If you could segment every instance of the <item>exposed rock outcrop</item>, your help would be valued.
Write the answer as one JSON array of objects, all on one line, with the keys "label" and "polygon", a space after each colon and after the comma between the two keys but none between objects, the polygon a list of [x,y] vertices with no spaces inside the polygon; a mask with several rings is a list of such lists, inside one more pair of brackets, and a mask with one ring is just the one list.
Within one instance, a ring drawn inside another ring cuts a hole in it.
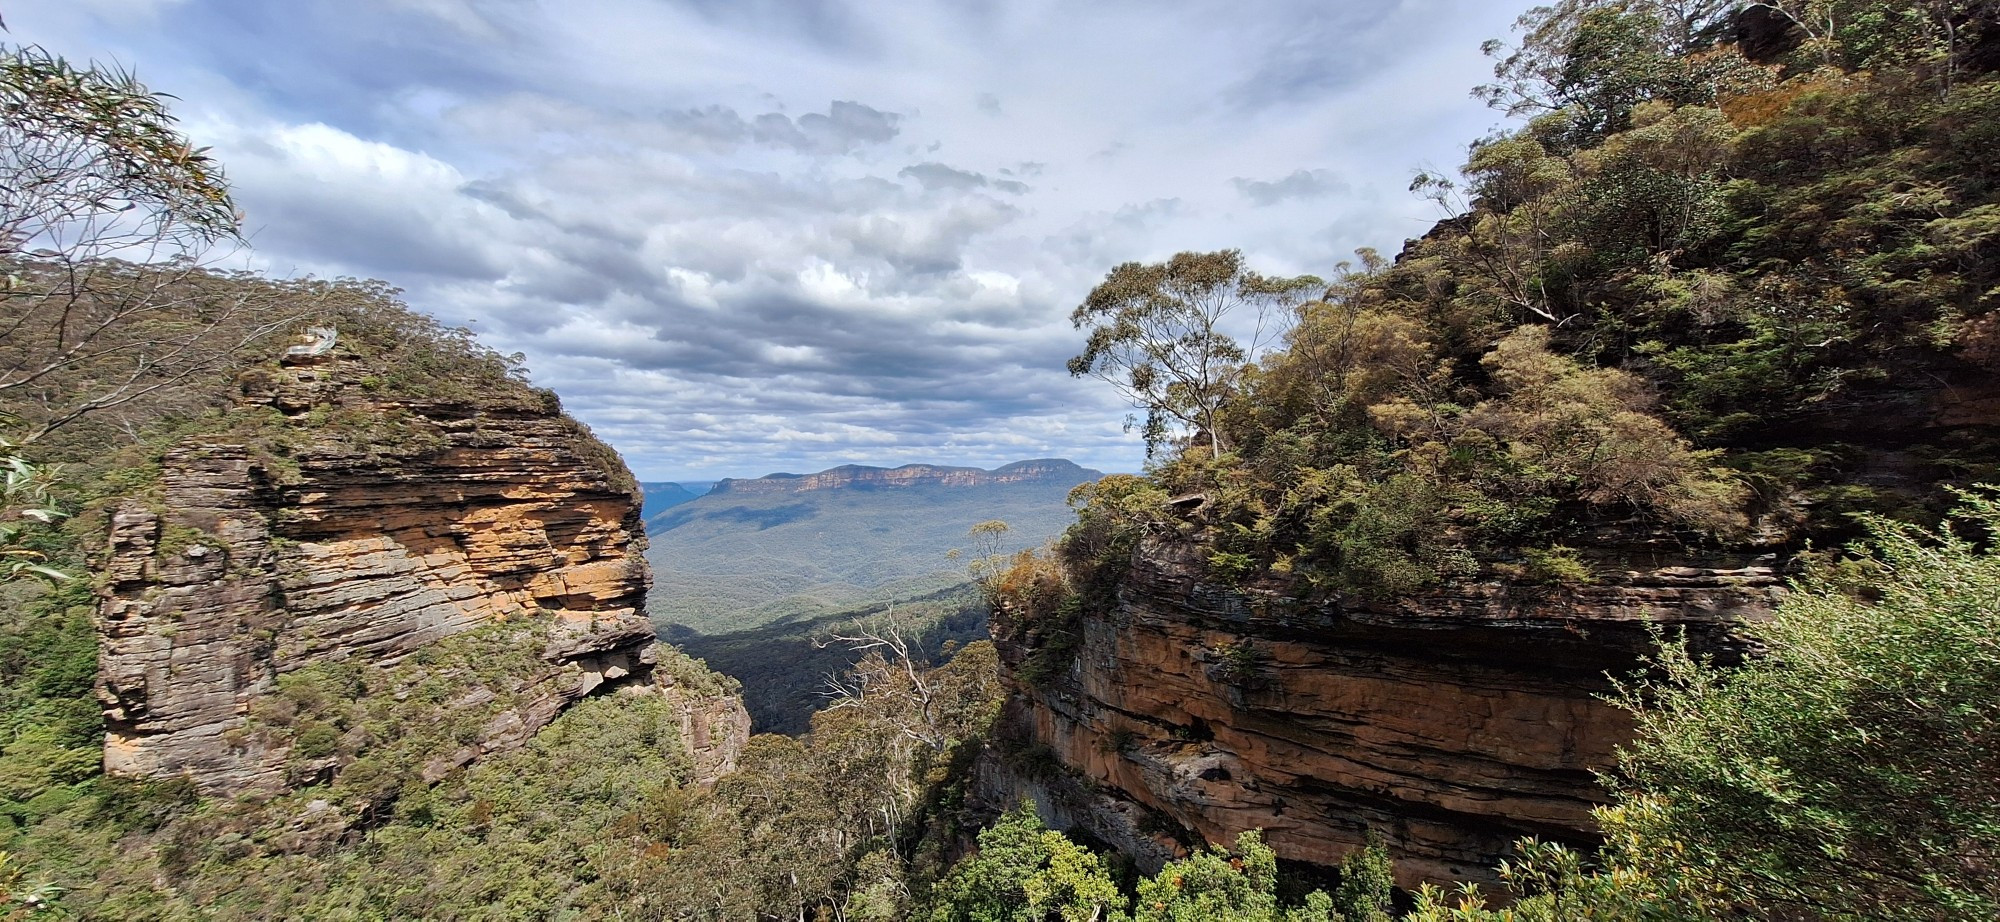
[{"label": "exposed rock outcrop", "polygon": [[683,687],[668,679],[658,683],[675,701],[682,716],[679,737],[688,752],[693,768],[690,779],[694,784],[707,785],[736,770],[738,757],[748,742],[752,728],[751,719],[739,694],[714,695]]},{"label": "exposed rock outcrop", "polygon": [[1601,532],[1590,557],[1599,582],[1567,589],[1483,581],[1395,600],[1299,600],[1280,584],[1231,590],[1206,581],[1196,548],[1158,539],[1140,547],[1114,610],[1081,619],[1073,662],[1038,688],[1022,679],[1018,667],[1051,640],[1044,629],[996,616],[995,632],[1011,686],[1006,719],[1017,742],[1062,766],[1033,779],[997,763],[984,781],[989,798],[1033,796],[1058,826],[1080,826],[1152,867],[1175,854],[1177,829],[1214,843],[1259,828],[1283,858],[1332,865],[1376,830],[1397,857],[1400,884],[1487,880],[1521,835],[1576,841],[1591,837],[1590,809],[1605,799],[1591,772],[1606,767],[1631,730],[1626,713],[1599,698],[1651,648],[1652,629],[1684,630],[1698,648],[1725,656],[1741,654],[1731,623],[1767,614],[1779,591],[1773,556],[1756,551],[1691,555],[1670,535],[1616,527]]},{"label": "exposed rock outcrop", "polygon": [[[552,404],[395,402],[377,397],[368,367],[338,352],[311,364],[248,376],[239,415],[264,421],[248,438],[205,438],[166,453],[153,499],[125,504],[114,516],[100,624],[102,647],[98,688],[107,718],[105,769],[124,776],[190,775],[206,794],[268,791],[282,786],[289,752],[266,750],[255,735],[240,734],[253,701],[272,689],[279,674],[340,656],[394,663],[430,642],[495,620],[551,614],[560,626],[545,655],[547,672],[520,680],[549,686],[477,745],[483,751],[517,747],[576,698],[651,669],[654,632],[641,610],[649,581],[635,485],[614,454]],[[734,755],[722,744],[711,761],[723,765]]]}]

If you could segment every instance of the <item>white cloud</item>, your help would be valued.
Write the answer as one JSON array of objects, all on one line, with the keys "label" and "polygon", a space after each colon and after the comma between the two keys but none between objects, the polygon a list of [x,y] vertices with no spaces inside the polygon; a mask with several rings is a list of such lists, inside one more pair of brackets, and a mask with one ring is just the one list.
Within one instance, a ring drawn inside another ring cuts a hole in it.
[{"label": "white cloud", "polygon": [[384,276],[449,324],[470,323],[496,349],[527,352],[538,379],[623,452],[644,478],[702,478],[861,463],[998,463],[1058,454],[1107,471],[1137,467],[1140,449],[1111,393],[1062,370],[1078,343],[1067,312],[1114,263],[1238,246],[1264,271],[1326,273],[1356,245],[1392,250],[1435,217],[1403,191],[1413,166],[1452,162],[1494,119],[1465,96],[1487,73],[1477,43],[1503,32],[1518,11],[1481,0],[1384,0],[1341,6],[1303,0],[1248,6],[1212,0],[1149,4],[654,0],[403,0],[187,3],[50,0],[7,10],[17,36],[78,57],[116,57],[177,96],[191,131],[223,159],[256,231],[256,260],[273,271]]}]

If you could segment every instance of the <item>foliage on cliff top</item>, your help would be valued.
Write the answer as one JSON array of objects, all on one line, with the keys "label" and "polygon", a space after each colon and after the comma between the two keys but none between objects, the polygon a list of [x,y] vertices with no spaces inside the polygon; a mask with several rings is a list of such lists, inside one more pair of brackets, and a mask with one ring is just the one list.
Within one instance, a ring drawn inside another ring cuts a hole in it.
[{"label": "foliage on cliff top", "polygon": [[519,356],[502,356],[474,341],[468,330],[447,328],[401,304],[396,291],[379,282],[283,280],[213,269],[218,247],[243,244],[236,234],[238,219],[219,165],[181,133],[163,95],[149,90],[124,71],[96,64],[78,66],[31,45],[0,48],[0,323],[0,396],[16,441],[34,446],[37,459],[91,458],[108,445],[126,444],[160,418],[192,416],[232,405],[238,373],[272,364],[291,338],[310,326],[334,326],[344,342],[340,353],[361,358],[374,370],[369,381],[389,399],[449,401],[475,407],[553,407],[552,397],[526,386]]},{"label": "foliage on cliff top", "polygon": [[[1740,533],[1755,514],[1802,520],[1822,541],[1852,534],[1843,512],[1895,508],[1933,518],[1946,505],[1942,492],[1894,494],[1848,482],[1872,452],[1849,414],[1881,414],[1900,395],[1989,380],[2000,365],[2000,165],[2000,78],[1977,71],[1974,51],[2000,43],[1990,3],[1822,0],[1766,4],[1780,57],[1753,62],[1730,42],[1731,4],[1568,0],[1524,17],[1522,47],[1502,50],[1490,99],[1532,121],[1474,144],[1459,179],[1420,175],[1415,185],[1449,216],[1390,263],[1368,251],[1318,299],[1301,306],[1284,348],[1235,375],[1200,437],[1151,472],[1168,494],[1203,493],[1200,509],[1178,518],[1202,532],[1228,572],[1278,571],[1326,588],[1395,594],[1583,539],[1597,523],[1632,518],[1678,530],[1692,541]],[[1918,465],[1913,480],[1968,483],[2000,459],[1992,439],[1970,428],[1894,448]]]}]

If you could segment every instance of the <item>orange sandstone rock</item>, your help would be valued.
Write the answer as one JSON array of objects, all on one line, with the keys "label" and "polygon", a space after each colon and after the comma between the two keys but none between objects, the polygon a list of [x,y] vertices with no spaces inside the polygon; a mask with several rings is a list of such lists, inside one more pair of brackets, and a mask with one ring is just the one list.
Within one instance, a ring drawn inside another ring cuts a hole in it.
[{"label": "orange sandstone rock", "polygon": [[[282,466],[244,445],[188,443],[166,454],[157,503],[130,502],[114,515],[100,615],[101,651],[98,691],[106,716],[105,769],[113,775],[151,777],[188,774],[206,794],[270,791],[282,787],[288,752],[265,750],[258,736],[241,734],[252,702],[273,689],[278,675],[330,658],[355,657],[391,664],[431,641],[499,619],[552,614],[563,626],[547,652],[548,679],[580,675],[551,686],[460,761],[523,743],[574,699],[650,671],[654,630],[642,612],[649,576],[636,485],[612,452],[554,408],[377,402],[360,383],[367,371],[349,357],[306,368],[286,368],[245,403],[277,406],[304,445]],[[421,436],[421,444],[359,445],[353,437],[314,428],[308,414],[320,408],[397,422],[388,432]],[[731,763],[742,734],[731,729],[741,704],[704,703],[689,720],[720,728],[706,762],[711,771]]]},{"label": "orange sandstone rock", "polygon": [[1614,748],[1631,734],[1628,715],[1600,698],[1651,648],[1650,626],[1685,631],[1701,648],[1727,655],[1741,650],[1728,625],[1767,614],[1780,589],[1768,559],[1751,552],[1688,558],[1671,536],[1605,531],[1592,554],[1600,583],[1566,589],[1483,582],[1387,601],[1294,598],[1280,586],[1237,591],[1204,582],[1195,548],[1159,540],[1141,546],[1115,610],[1087,615],[1069,671],[1036,688],[1012,673],[1041,641],[1024,626],[996,617],[995,630],[1010,688],[1006,717],[1017,744],[1052,752],[1063,768],[1037,779],[994,764],[982,784],[988,800],[1033,796],[1057,826],[1080,826],[1152,867],[1180,852],[1176,828],[1216,843],[1259,828],[1282,858],[1330,866],[1364,842],[1369,829],[1383,836],[1395,856],[1401,885],[1494,880],[1494,868],[1521,836],[1587,842],[1593,835],[1590,809],[1606,799],[1592,773],[1612,765]]}]

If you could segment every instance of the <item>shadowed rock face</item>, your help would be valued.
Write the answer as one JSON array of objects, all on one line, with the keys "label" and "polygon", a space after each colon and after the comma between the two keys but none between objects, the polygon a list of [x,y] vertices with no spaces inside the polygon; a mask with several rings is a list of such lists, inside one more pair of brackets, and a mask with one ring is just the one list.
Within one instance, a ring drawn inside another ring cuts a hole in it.
[{"label": "shadowed rock face", "polygon": [[[164,458],[158,502],[127,504],[114,516],[101,617],[99,694],[108,720],[104,767],[111,774],[148,777],[189,774],[206,794],[230,794],[281,788],[288,751],[265,749],[257,736],[240,734],[252,701],[274,688],[277,676],[321,660],[355,656],[391,663],[434,640],[499,619],[551,614],[557,622],[543,675],[519,677],[543,690],[475,748],[482,752],[518,746],[574,700],[607,684],[646,675],[653,662],[654,633],[642,610],[650,579],[633,483],[613,454],[553,407],[398,404],[371,399],[360,363],[345,357],[308,368],[287,368],[246,396],[245,404],[277,406],[307,445],[282,463],[242,445],[203,443],[176,448]],[[337,410],[350,420],[396,419],[367,445],[312,423],[314,410]]]},{"label": "shadowed rock face", "polygon": [[[1494,867],[1521,835],[1582,842],[1592,838],[1591,808],[1605,800],[1591,772],[1608,766],[1631,730],[1628,715],[1599,698],[1651,648],[1650,625],[1685,630],[1697,648],[1729,656],[1742,652],[1728,625],[1767,615],[1779,591],[1771,557],[1751,552],[1688,557],[1671,536],[1608,528],[1593,546],[1599,584],[1564,590],[1479,581],[1434,593],[1386,601],[1298,600],[1277,586],[1237,591],[1204,582],[1196,548],[1158,540],[1140,547],[1114,610],[1085,616],[1074,663],[1044,688],[1029,687],[1011,674],[1007,721],[1017,738],[1052,751],[1066,769],[1039,781],[997,774],[985,780],[988,797],[1033,796],[1058,826],[1080,826],[1150,866],[1165,861],[1182,847],[1166,832],[1182,828],[1209,842],[1231,841],[1241,830],[1261,829],[1283,858],[1328,865],[1363,843],[1370,828],[1384,837],[1398,861],[1399,884],[1493,881]],[[1004,663],[1016,667],[1043,641],[1002,616],[994,624]]]}]

